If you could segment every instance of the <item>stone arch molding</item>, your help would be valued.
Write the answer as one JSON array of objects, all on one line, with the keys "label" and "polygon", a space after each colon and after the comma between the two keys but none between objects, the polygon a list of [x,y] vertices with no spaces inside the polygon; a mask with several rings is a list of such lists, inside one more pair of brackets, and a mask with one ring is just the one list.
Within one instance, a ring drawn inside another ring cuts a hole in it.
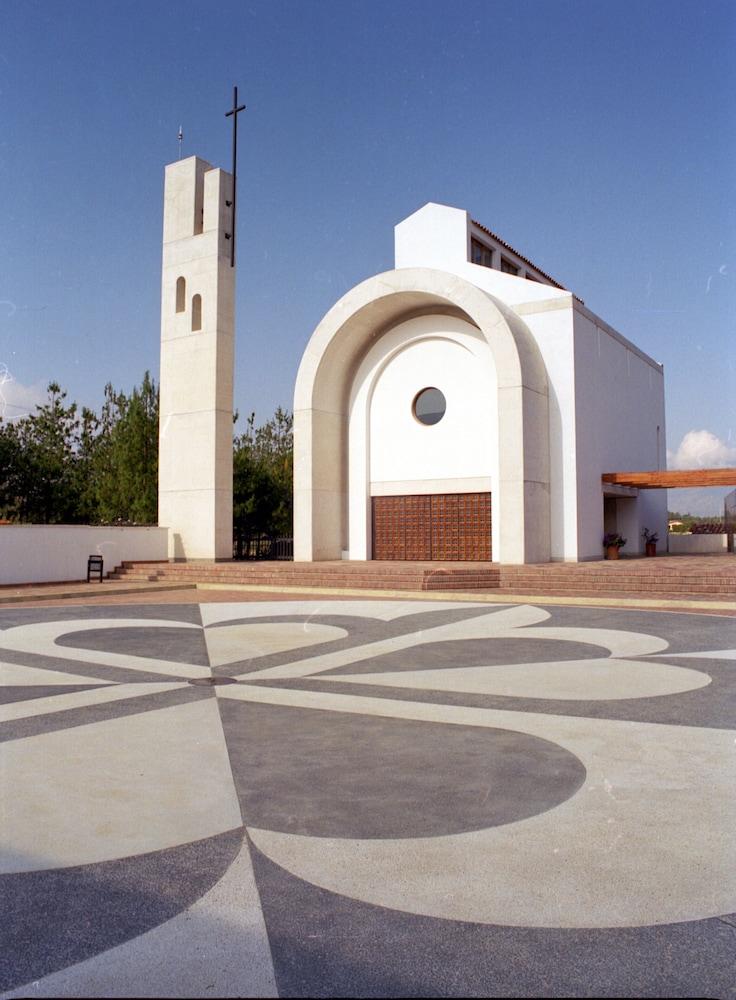
[{"label": "stone arch molding", "polygon": [[499,481],[494,486],[494,517],[499,521],[497,561],[508,563],[546,562],[550,557],[549,425],[547,373],[533,335],[520,318],[497,299],[459,276],[429,268],[409,268],[385,272],[360,283],[342,297],[321,321],[307,345],[297,374],[294,409],[294,556],[296,561],[340,560],[348,535],[347,513],[348,469],[347,439],[350,390],[359,363],[380,335],[413,315],[432,313],[458,315],[478,328],[491,348],[496,368],[498,392],[498,441]]}]

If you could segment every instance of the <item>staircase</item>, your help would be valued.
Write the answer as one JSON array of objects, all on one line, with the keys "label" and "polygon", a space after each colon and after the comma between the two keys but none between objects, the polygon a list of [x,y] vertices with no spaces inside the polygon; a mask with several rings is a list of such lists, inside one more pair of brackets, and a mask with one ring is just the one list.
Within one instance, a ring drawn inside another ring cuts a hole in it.
[{"label": "staircase", "polygon": [[252,562],[209,563],[202,562],[170,563],[125,562],[109,575],[109,579],[126,581],[210,583],[214,584],[272,588],[289,587],[415,591],[479,591],[499,588],[500,566],[492,563],[381,562],[377,561],[359,562],[337,561],[306,563],[256,561]]},{"label": "staircase", "polygon": [[274,562],[127,562],[108,575],[110,579],[129,581],[230,585],[269,589],[298,587],[346,590],[492,592],[499,594],[526,594],[534,596],[623,596],[736,600],[736,555],[714,555],[623,559],[616,561],[519,565],[471,562],[431,562],[333,561],[312,563]]},{"label": "staircase", "polygon": [[652,558],[638,558],[578,563],[556,563],[529,565],[502,566],[499,591],[503,593],[584,596],[588,595],[607,596],[667,597],[678,598],[694,597],[736,600],[736,556],[667,556]]}]

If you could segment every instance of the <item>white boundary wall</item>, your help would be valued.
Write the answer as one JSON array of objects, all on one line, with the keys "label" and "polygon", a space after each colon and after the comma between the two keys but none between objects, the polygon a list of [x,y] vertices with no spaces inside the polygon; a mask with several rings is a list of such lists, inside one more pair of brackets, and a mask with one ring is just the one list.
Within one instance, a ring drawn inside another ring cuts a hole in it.
[{"label": "white boundary wall", "polygon": [[676,533],[668,533],[668,551],[673,554],[703,554],[727,551],[727,535],[723,533]]},{"label": "white boundary wall", "polygon": [[0,585],[86,580],[88,555],[101,555],[104,560],[104,573],[111,571],[125,560],[166,560],[168,556],[168,528],[152,526],[130,527],[70,525],[0,525]]}]

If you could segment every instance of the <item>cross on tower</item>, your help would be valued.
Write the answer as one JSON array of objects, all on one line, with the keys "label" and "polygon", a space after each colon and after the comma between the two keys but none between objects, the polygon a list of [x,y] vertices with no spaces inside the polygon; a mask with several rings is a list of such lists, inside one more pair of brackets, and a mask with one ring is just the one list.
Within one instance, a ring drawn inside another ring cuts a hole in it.
[{"label": "cross on tower", "polygon": [[233,97],[233,107],[226,113],[226,117],[232,116],[233,120],[232,172],[233,183],[232,200],[230,204],[232,208],[232,216],[230,240],[231,240],[231,267],[234,267],[235,259],[236,208],[236,179],[237,149],[237,115],[246,109],[245,104],[238,106],[238,89],[235,85]]}]

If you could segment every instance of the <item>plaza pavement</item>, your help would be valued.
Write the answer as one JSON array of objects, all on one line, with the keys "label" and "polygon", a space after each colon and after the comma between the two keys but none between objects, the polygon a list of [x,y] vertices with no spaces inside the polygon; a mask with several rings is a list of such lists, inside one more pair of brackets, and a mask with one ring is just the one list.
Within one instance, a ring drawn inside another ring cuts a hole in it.
[{"label": "plaza pavement", "polygon": [[734,761],[736,734],[736,620],[727,614],[564,603],[247,594],[195,590],[100,590],[0,604],[0,663],[3,824],[0,983],[2,997],[397,996],[735,996],[736,868]]}]

